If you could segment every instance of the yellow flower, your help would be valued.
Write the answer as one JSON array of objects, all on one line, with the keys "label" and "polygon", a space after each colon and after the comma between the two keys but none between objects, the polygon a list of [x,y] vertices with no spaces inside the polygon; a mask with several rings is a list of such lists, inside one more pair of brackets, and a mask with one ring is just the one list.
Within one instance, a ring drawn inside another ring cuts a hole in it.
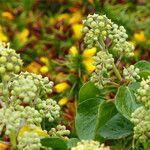
[{"label": "yellow flower", "polygon": [[141,52],[140,49],[136,49],[135,51],[134,49],[134,56],[138,58],[139,58],[141,54],[139,53]]},{"label": "yellow flower", "polygon": [[77,11],[79,12],[73,13],[73,14],[70,19],[69,22],[69,24],[73,24],[81,22],[82,18],[81,12]]},{"label": "yellow flower", "polygon": [[[93,58],[92,57],[96,54],[96,50],[97,51],[95,47],[94,47],[90,49],[85,49],[81,55],[82,55],[83,60],[82,64],[83,63],[87,71],[90,73],[95,70],[95,66],[93,64]],[[76,46],[72,46],[69,50],[69,54],[73,55],[71,56],[76,56],[78,54],[78,50]]]},{"label": "yellow flower", "polygon": [[73,24],[72,27],[73,33],[73,37],[76,39],[80,39],[82,36],[82,32],[81,31],[83,27],[83,25],[81,24]]},{"label": "yellow flower", "polygon": [[55,81],[58,82],[63,82],[64,80],[67,76],[67,75],[61,72],[59,73],[55,76]]},{"label": "yellow flower", "polygon": [[26,132],[31,132],[36,133],[40,136],[43,137],[49,137],[48,133],[44,130],[44,132],[40,127],[36,127],[32,128],[28,125],[26,125],[22,127],[19,132],[18,137],[22,137],[25,131]]},{"label": "yellow flower", "polygon": [[67,105],[65,104],[67,103],[69,99],[67,97],[63,97],[63,98],[59,100],[58,104],[61,106]]},{"label": "yellow flower", "polygon": [[83,52],[82,56],[86,59],[88,59],[95,55],[97,50],[96,49],[94,46],[93,48],[89,49],[85,49]]},{"label": "yellow flower", "polygon": [[64,82],[63,82],[61,83],[60,83],[54,86],[55,91],[58,93],[64,92],[66,90],[70,88],[70,85],[68,83]]},{"label": "yellow flower", "polygon": [[8,37],[3,33],[2,28],[0,25],[0,41],[5,42],[9,41],[8,40]]},{"label": "yellow flower", "polygon": [[19,35],[18,33],[18,39],[21,43],[25,43],[27,40],[28,35],[29,37],[29,30],[28,29],[24,29]]},{"label": "yellow flower", "polygon": [[41,62],[48,66],[49,65],[49,61],[47,57],[41,57],[40,60]]},{"label": "yellow flower", "polygon": [[57,20],[58,21],[63,20],[67,20],[65,21],[69,20],[70,16],[69,14],[65,13],[63,14],[61,14],[55,17],[56,18],[51,17],[49,20],[49,23],[52,24]]},{"label": "yellow flower", "polygon": [[138,33],[134,33],[134,37],[135,41],[140,42],[145,42],[147,40],[145,35],[144,32],[145,31],[141,31]]},{"label": "yellow flower", "polygon": [[43,66],[40,68],[40,72],[43,74],[47,73],[49,70],[47,66]]},{"label": "yellow flower", "polygon": [[56,17],[57,20],[68,20],[70,17],[70,15],[66,13],[62,14],[61,14]]},{"label": "yellow flower", "polygon": [[93,65],[93,61],[92,57],[94,56],[96,52],[96,48],[94,47],[90,49],[85,49],[82,55],[83,57],[83,63],[85,66],[86,70],[90,73],[94,71],[95,70],[95,66]]},{"label": "yellow flower", "polygon": [[69,54],[74,55],[72,56],[76,56],[78,54],[78,50],[76,46],[72,46],[69,50]]},{"label": "yellow flower", "polygon": [[1,16],[9,20],[13,20],[14,18],[14,17],[11,13],[6,11],[7,12],[2,12]]},{"label": "yellow flower", "polygon": [[91,63],[93,63],[93,60],[89,58],[88,60],[83,60],[83,63],[86,69],[89,73],[93,72],[95,70],[95,66]]}]

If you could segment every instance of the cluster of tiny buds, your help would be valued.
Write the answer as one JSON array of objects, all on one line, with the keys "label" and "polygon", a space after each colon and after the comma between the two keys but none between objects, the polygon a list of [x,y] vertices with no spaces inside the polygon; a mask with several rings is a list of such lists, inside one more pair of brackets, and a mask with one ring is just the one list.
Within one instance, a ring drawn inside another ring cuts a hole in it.
[{"label": "cluster of tiny buds", "polygon": [[104,85],[105,85],[110,81],[106,78],[107,72],[108,70],[112,69],[112,65],[114,64],[114,59],[112,55],[113,54],[110,54],[105,51],[100,51],[96,54],[97,55],[93,57],[93,65],[95,65],[96,69],[95,68],[95,72],[92,73],[91,80],[99,89],[102,89]]},{"label": "cluster of tiny buds", "polygon": [[21,117],[21,113],[18,111],[14,111],[14,110],[11,106],[10,108],[6,108],[5,110],[5,108],[1,108],[0,111],[0,135],[3,130],[5,127],[5,133],[6,135],[10,135],[11,132],[18,132],[19,128],[20,128],[20,124],[22,119]]},{"label": "cluster of tiny buds", "polygon": [[68,139],[68,137],[67,137],[70,133],[70,131],[66,129],[67,128],[63,125],[57,125],[57,127],[55,128],[51,128],[50,132],[49,130],[49,135],[53,137],[53,136],[57,136],[64,139]]},{"label": "cluster of tiny buds", "polygon": [[83,140],[79,142],[78,142],[76,147],[71,148],[71,150],[109,150],[111,149],[107,146],[104,146],[104,144],[100,144],[99,142],[91,140]]},{"label": "cluster of tiny buds", "polygon": [[96,54],[97,55],[93,57],[93,65],[97,66],[96,67],[96,69],[98,69],[102,71],[106,71],[107,70],[112,69],[112,64],[114,63],[114,59],[112,54],[110,54],[105,51],[100,51]]},{"label": "cluster of tiny buds", "polygon": [[41,101],[39,98],[37,101],[37,108],[44,119],[45,118],[49,118],[47,119],[51,122],[55,120],[53,119],[57,119],[60,115],[60,107],[57,103],[57,102],[52,99],[46,99],[45,101]]},{"label": "cluster of tiny buds", "polygon": [[102,71],[98,69],[96,69],[94,73],[93,71],[91,78],[90,79],[95,85],[96,86],[100,89],[103,89],[105,85],[109,82],[109,79],[103,76],[108,74],[107,73],[106,71]]},{"label": "cluster of tiny buds", "polygon": [[144,79],[143,78],[140,84],[140,87],[137,91],[136,97],[138,102],[142,103],[146,108],[150,109],[150,75],[146,80]]},{"label": "cluster of tiny buds", "polygon": [[118,52],[119,56],[120,54],[124,54],[126,56],[132,56],[134,55],[133,50],[134,50],[134,46],[126,40],[127,40],[128,36],[124,27],[122,26],[118,26],[118,25],[114,23],[104,15],[92,14],[94,15],[88,15],[87,19],[85,20],[83,20],[84,27],[82,31],[85,35],[84,41],[87,45],[88,48],[97,47],[101,49],[99,50],[104,50],[107,48],[109,48],[109,45],[105,44],[106,39],[109,39],[111,42],[111,49]]},{"label": "cluster of tiny buds", "polygon": [[38,88],[35,83],[34,80],[28,79],[30,78],[25,78],[24,76],[20,75],[21,76],[17,76],[17,78],[15,78],[10,82],[9,86],[11,97],[12,102],[14,102],[19,104],[23,103],[28,104],[32,103],[32,100],[33,102],[35,98],[38,91]]},{"label": "cluster of tiny buds", "polygon": [[38,112],[39,111],[34,108],[29,106],[28,106],[24,108],[22,112],[22,118],[25,120],[23,121],[27,123],[25,124],[31,125],[29,124],[34,125],[40,125],[40,124],[42,121],[42,117],[40,113]]},{"label": "cluster of tiny buds", "polygon": [[103,42],[105,39],[106,41],[106,38],[108,34],[108,32],[110,32],[112,24],[111,20],[109,19],[104,15],[92,14],[94,15],[88,15],[88,16],[86,20],[83,20],[84,27],[82,31],[86,34],[84,40],[84,41],[87,45],[88,48],[91,48],[96,46],[97,47],[105,43],[100,43]]},{"label": "cluster of tiny buds", "polygon": [[124,68],[123,73],[124,78],[127,80],[135,82],[135,81],[140,79],[140,76],[138,75],[140,71],[139,68],[135,68],[134,65],[130,65],[128,68]]},{"label": "cluster of tiny buds", "polygon": [[11,77],[12,72],[13,73],[17,73],[20,72],[21,68],[21,67],[23,64],[22,60],[20,59],[20,55],[18,54],[16,54],[15,50],[9,48],[9,46],[7,47],[3,44],[0,43],[0,75],[1,75],[3,80],[5,81],[9,81]]},{"label": "cluster of tiny buds", "polygon": [[135,126],[134,129],[134,137],[135,139],[139,139],[139,141],[143,143],[143,142],[147,141],[150,137],[150,114],[149,116],[150,112],[150,109],[146,109],[144,106],[140,106],[142,107],[137,108],[132,114],[131,122],[133,122]]},{"label": "cluster of tiny buds", "polygon": [[25,72],[21,72],[20,75],[17,75],[18,77],[23,76],[25,78],[27,78],[34,81],[34,83],[37,87],[40,91],[41,90],[40,92],[44,94],[50,94],[52,92],[53,82],[51,81],[49,81],[48,77],[43,77],[40,75],[35,74],[33,73]]},{"label": "cluster of tiny buds", "polygon": [[40,142],[40,137],[37,133],[31,132],[26,132],[22,135],[24,136],[18,137],[18,145],[17,146],[19,150],[40,150],[41,146],[42,146]]}]

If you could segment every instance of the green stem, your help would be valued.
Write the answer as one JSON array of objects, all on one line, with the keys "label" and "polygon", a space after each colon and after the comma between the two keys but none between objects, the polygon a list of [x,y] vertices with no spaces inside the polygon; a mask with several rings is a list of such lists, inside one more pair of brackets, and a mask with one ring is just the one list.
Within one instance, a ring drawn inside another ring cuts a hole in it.
[{"label": "green stem", "polygon": [[113,70],[117,78],[121,81],[122,81],[122,78],[119,72],[114,63],[112,64]]},{"label": "green stem", "polygon": [[[8,86],[7,82],[3,81],[3,80],[2,78],[3,87],[3,91],[6,91],[4,92],[3,92],[4,100],[7,107],[8,105],[9,97]],[[7,90],[7,93],[4,93],[6,92]]]},{"label": "green stem", "polygon": [[146,141],[143,145],[144,146],[144,150],[148,150],[150,146],[150,141]]},{"label": "green stem", "polygon": [[17,145],[15,133],[13,132],[12,132],[9,137],[10,139],[11,146],[11,150],[17,150],[16,144]]}]

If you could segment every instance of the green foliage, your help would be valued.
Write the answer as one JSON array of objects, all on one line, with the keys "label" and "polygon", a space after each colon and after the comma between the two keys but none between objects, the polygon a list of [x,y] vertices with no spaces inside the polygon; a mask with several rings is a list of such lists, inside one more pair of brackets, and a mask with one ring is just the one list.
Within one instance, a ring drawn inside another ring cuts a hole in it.
[{"label": "green foliage", "polygon": [[118,113],[119,114],[117,114],[108,121],[105,126],[101,128],[100,135],[107,139],[118,139],[126,137],[130,135],[133,131],[133,125],[128,120]]},{"label": "green foliage", "polygon": [[80,103],[77,109],[77,113],[75,121],[76,129],[77,134],[80,139],[94,139],[97,131],[96,132],[98,121],[99,115],[98,110],[100,105],[103,100],[104,99],[96,98],[89,98],[91,99],[86,99],[88,100],[81,102],[83,103]]},{"label": "green foliage", "polygon": [[115,103],[117,110],[126,118],[130,120],[131,116],[131,115],[135,110],[136,109],[137,109],[139,105],[137,104],[135,99],[136,99],[134,94],[132,90],[129,87],[125,86],[121,86],[118,90],[117,95],[116,93]]},{"label": "green foliage", "polygon": [[46,147],[50,147],[55,149],[56,150],[63,150],[61,149],[66,150],[67,150],[67,142],[60,138],[54,137],[52,138],[47,138],[41,139],[42,146]]},{"label": "green foliage", "polygon": [[85,83],[81,88],[79,92],[79,96],[78,99],[79,103],[80,103],[90,98],[99,97],[101,96],[102,92],[100,92],[98,88],[93,84],[95,83],[93,83],[89,81],[90,82]]},{"label": "green foliage", "polygon": [[77,145],[77,142],[80,140],[76,138],[71,138],[67,141],[67,145],[69,149]]}]

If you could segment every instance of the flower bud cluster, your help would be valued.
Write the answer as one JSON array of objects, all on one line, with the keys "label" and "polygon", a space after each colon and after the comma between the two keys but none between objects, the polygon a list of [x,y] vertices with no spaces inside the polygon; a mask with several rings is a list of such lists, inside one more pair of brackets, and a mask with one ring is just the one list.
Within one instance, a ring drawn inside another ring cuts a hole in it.
[{"label": "flower bud cluster", "polygon": [[39,111],[32,107],[28,106],[24,108],[22,112],[22,118],[25,120],[23,121],[27,123],[25,124],[32,125],[40,125],[41,121],[42,123],[42,118],[40,113],[39,112]]},{"label": "flower bud cluster", "polygon": [[40,142],[40,137],[37,133],[31,132],[26,132],[22,135],[24,136],[18,137],[18,146],[17,144],[18,149],[23,150],[40,150],[41,146],[42,146]]},{"label": "flower bud cluster", "polygon": [[134,138],[139,140],[141,143],[145,143],[146,141],[150,139],[150,76],[146,79],[142,79],[141,84],[140,82],[140,87],[137,91],[136,97],[138,102],[142,104],[143,106],[140,107],[135,110],[132,114],[132,116],[131,121],[135,124],[134,131]]},{"label": "flower bud cluster", "polygon": [[1,108],[0,111],[0,133],[2,132],[5,127],[5,134],[8,135],[12,132],[16,133],[20,127],[21,117],[21,113],[18,111],[13,111],[15,110],[11,107],[6,109],[5,108]]},{"label": "flower bud cluster", "polygon": [[17,78],[14,78],[10,84],[10,88],[11,100],[14,101],[14,102],[19,104],[24,103],[29,104],[33,102],[36,97],[37,91],[38,93],[38,88],[35,83],[34,80],[29,79],[31,78],[25,78],[24,76],[20,75],[21,76],[17,76]]},{"label": "flower bud cluster", "polygon": [[108,53],[104,51],[100,51],[96,54],[97,55],[93,57],[94,63],[93,61],[93,65],[95,65],[97,69],[99,69],[103,71],[105,71],[111,69],[112,69],[112,65],[114,62],[114,60],[113,55]]},{"label": "flower bud cluster", "polygon": [[48,77],[42,77],[41,75],[37,75],[33,73],[26,72],[22,72],[18,75],[16,75],[16,80],[18,80],[18,78],[22,78],[32,80],[36,87],[40,92],[42,94],[50,94],[52,92],[53,82],[51,81],[49,81]]},{"label": "flower bud cluster", "polygon": [[141,142],[145,142],[150,139],[150,114],[149,116],[150,112],[150,109],[146,109],[144,108],[146,107],[142,106],[138,108],[132,113],[132,118],[131,120],[134,124],[135,125],[134,130],[134,137],[135,139],[139,139]]},{"label": "flower bud cluster", "polygon": [[49,135],[52,136],[56,136],[67,139],[69,138],[67,137],[70,133],[70,131],[66,129],[67,128],[63,125],[57,125],[57,127],[55,128],[51,128],[50,132],[49,130]]},{"label": "flower bud cluster", "polygon": [[107,146],[104,146],[104,144],[100,144],[99,142],[91,140],[83,140],[80,142],[78,142],[76,147],[71,148],[71,150],[109,150],[111,149]]},{"label": "flower bud cluster", "polygon": [[50,122],[54,121],[54,119],[57,119],[60,115],[60,107],[57,103],[57,102],[52,99],[47,99],[44,101],[43,101],[40,99],[38,99],[37,104],[37,108],[39,111],[39,112],[44,119],[45,117],[49,119]]},{"label": "flower bud cluster", "polygon": [[23,136],[19,136],[18,132],[19,133],[23,126],[28,127],[24,130],[28,131],[30,127],[34,129],[40,126],[43,118],[48,118],[50,122],[59,117],[60,109],[59,105],[55,101],[51,99],[47,99],[48,96],[52,91],[53,82],[50,82],[48,78],[46,77],[43,78],[41,75],[37,75],[32,73],[23,72],[18,75],[14,73],[19,73],[22,62],[19,55],[15,53],[15,50],[10,49],[4,45],[0,45],[0,74],[2,78],[3,83],[0,83],[0,100],[1,98],[0,105],[0,135],[4,130],[6,135],[10,138],[10,141],[12,141],[11,135],[14,134],[14,139],[18,137],[18,149],[23,150],[40,150],[41,145],[40,142],[40,134],[48,136],[42,131],[37,130],[33,132],[24,132]]},{"label": "flower bud cluster", "polygon": [[124,68],[123,73],[123,75],[127,81],[128,80],[135,82],[137,80],[135,79],[140,79],[140,76],[138,75],[140,70],[138,69],[140,68],[135,68],[134,65],[130,65],[128,68]]},{"label": "flower bud cluster", "polygon": [[141,103],[148,109],[150,109],[150,75],[145,81],[143,78],[140,84],[140,87],[137,91],[136,98],[137,96],[137,101]]},{"label": "flower bud cluster", "polygon": [[96,69],[94,73],[93,71],[91,78],[90,79],[95,85],[96,86],[100,89],[103,89],[105,85],[110,81],[105,77],[103,76],[107,75],[107,72],[105,71],[101,71],[97,69]]},{"label": "flower bud cluster", "polygon": [[92,73],[91,80],[99,89],[102,89],[104,85],[106,85],[108,83],[108,79],[106,78],[107,76],[107,71],[111,69],[112,69],[112,64],[114,63],[114,59],[112,55],[113,54],[110,54],[105,51],[99,51],[95,57],[93,57],[94,62],[93,63],[96,67],[95,72]]},{"label": "flower bud cluster", "polygon": [[87,45],[88,48],[97,47],[101,49],[101,50],[105,50],[106,47],[109,48],[109,45],[105,44],[105,40],[107,39],[111,40],[111,49],[115,51],[117,51],[118,55],[123,54],[127,56],[133,56],[133,53],[134,47],[132,44],[127,41],[128,36],[124,27],[122,26],[118,26],[118,25],[114,23],[104,15],[92,14],[94,15],[88,15],[87,19],[83,21],[84,27],[82,31],[85,35],[84,41]]},{"label": "flower bud cluster", "polygon": [[100,42],[102,42],[107,39],[105,38],[107,37],[109,32],[110,32],[112,27],[112,23],[110,19],[109,19],[104,15],[92,14],[94,15],[88,15],[87,19],[83,21],[84,27],[82,31],[82,32],[86,34],[85,35],[84,41],[87,45],[88,48],[96,47],[100,44],[105,44]]},{"label": "flower bud cluster", "polygon": [[18,54],[16,54],[15,50],[9,48],[9,46],[5,46],[4,44],[0,43],[0,75],[2,76],[3,80],[7,81],[10,80],[11,76],[9,75],[12,73],[16,73],[20,72],[21,67],[23,63],[21,59],[20,60],[20,55]]},{"label": "flower bud cluster", "polygon": [[110,31],[108,36],[112,41],[113,45],[114,45],[112,49],[113,49],[113,50],[118,52],[118,54],[124,53],[129,56],[133,56],[134,55],[133,50],[134,50],[134,46],[130,43],[127,41],[126,41],[128,37],[128,34],[127,36],[126,31],[124,27],[122,26],[118,26],[118,25],[113,23],[111,31]]}]

